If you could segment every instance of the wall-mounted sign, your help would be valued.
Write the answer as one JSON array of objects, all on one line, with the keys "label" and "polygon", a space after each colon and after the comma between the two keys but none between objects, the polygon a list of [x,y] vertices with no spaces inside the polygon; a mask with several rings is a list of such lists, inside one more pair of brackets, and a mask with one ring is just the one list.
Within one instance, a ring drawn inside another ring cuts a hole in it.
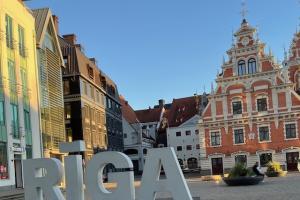
[{"label": "wall-mounted sign", "polygon": [[[85,187],[91,199],[92,200],[155,200],[157,192],[171,192],[173,200],[193,200],[181,170],[173,148],[159,148],[157,149],[149,149],[141,181],[141,185],[136,195],[134,184],[134,179],[133,164],[129,157],[122,153],[118,152],[102,152],[94,155],[88,163],[85,172]],[[71,155],[65,157],[64,168],[59,160],[52,158],[45,158],[26,160],[24,162],[24,174],[25,200],[43,200],[43,195],[46,199],[57,200],[65,200],[64,196],[58,186],[63,177],[63,172],[65,172],[66,186],[66,200],[84,200],[82,157],[81,155]],[[110,180],[117,183],[117,188],[112,192],[105,189],[103,182],[103,171],[106,165],[112,163],[116,169],[124,169],[117,172],[109,174]],[[85,151],[84,141],[78,141],[71,143],[65,143],[60,145],[60,151],[64,153]],[[166,175],[166,179],[159,180],[162,165]],[[47,172],[42,174],[42,169]]]}]

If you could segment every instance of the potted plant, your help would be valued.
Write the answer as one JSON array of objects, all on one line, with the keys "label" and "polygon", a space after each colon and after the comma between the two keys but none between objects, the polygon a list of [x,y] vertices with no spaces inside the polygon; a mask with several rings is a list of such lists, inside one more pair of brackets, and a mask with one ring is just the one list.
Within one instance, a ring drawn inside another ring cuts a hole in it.
[{"label": "potted plant", "polygon": [[228,176],[229,177],[223,177],[223,181],[228,185],[230,186],[249,185],[255,185],[260,183],[264,178],[264,176],[255,176],[255,175],[252,170],[250,170],[243,164],[236,164],[231,170]]},{"label": "potted plant", "polygon": [[267,166],[266,176],[267,175],[269,177],[276,177],[285,176],[286,174],[286,172],[282,170],[281,166],[279,162],[269,162]]}]

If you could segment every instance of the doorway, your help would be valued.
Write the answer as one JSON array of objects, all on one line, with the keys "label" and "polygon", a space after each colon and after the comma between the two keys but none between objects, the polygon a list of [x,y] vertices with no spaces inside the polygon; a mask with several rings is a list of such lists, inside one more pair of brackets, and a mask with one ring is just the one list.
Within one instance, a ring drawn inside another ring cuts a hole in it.
[{"label": "doorway", "polygon": [[218,157],[220,158],[213,158],[211,159],[212,167],[212,174],[214,175],[218,175],[223,174],[223,161],[222,157]]},{"label": "doorway", "polygon": [[15,154],[14,156],[14,160],[15,176],[15,180],[16,188],[23,188],[23,183],[22,166],[22,162],[21,155],[19,154]]},{"label": "doorway", "polygon": [[286,153],[287,169],[287,171],[298,171],[297,164],[298,166],[299,152],[288,152],[290,153]]}]

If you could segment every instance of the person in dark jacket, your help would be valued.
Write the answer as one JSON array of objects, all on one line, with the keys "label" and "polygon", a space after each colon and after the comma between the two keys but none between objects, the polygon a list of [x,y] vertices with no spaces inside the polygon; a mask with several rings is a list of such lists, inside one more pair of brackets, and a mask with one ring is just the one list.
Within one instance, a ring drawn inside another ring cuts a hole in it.
[{"label": "person in dark jacket", "polygon": [[257,161],[254,166],[252,168],[253,172],[257,175],[255,176],[264,176],[264,174],[259,170],[259,166]]}]

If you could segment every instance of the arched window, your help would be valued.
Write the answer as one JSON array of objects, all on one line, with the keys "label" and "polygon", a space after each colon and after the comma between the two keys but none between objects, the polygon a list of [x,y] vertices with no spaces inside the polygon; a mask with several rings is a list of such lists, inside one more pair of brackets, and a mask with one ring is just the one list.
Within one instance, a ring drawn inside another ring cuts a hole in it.
[{"label": "arched window", "polygon": [[256,60],[253,58],[252,58],[248,60],[248,72],[249,74],[253,74],[257,72],[256,64]]},{"label": "arched window", "polygon": [[245,75],[246,73],[246,64],[244,60],[240,60],[238,63],[238,75],[240,76],[241,75]]}]

